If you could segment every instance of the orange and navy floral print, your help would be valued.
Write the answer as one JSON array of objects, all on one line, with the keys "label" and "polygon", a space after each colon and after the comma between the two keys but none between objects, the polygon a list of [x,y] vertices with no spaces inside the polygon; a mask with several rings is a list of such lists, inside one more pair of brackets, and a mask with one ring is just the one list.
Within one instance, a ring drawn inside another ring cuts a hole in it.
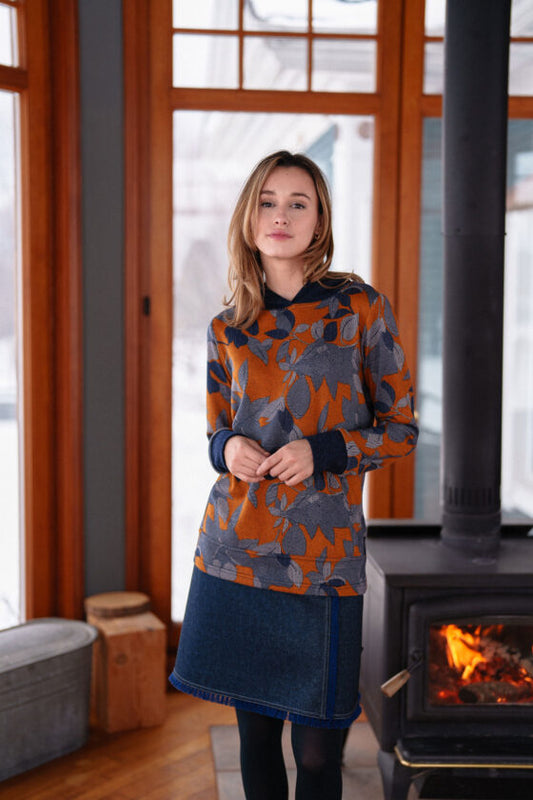
[{"label": "orange and navy floral print", "polygon": [[[333,277],[324,282],[307,284],[291,302],[265,289],[265,307],[256,322],[245,331],[231,326],[226,312],[214,318],[208,332],[208,374],[207,413],[211,460],[220,474],[211,491],[201,527],[195,561],[197,567],[213,576],[251,586],[285,592],[320,595],[353,595],[365,592],[365,522],[362,509],[362,491],[365,472],[414,450],[418,432],[414,417],[411,380],[391,307],[386,298],[364,283],[342,283]],[[223,457],[223,444],[235,433],[250,437],[271,453],[294,439],[307,437],[312,445],[315,474],[292,488],[275,479],[249,484],[228,473]]]}]

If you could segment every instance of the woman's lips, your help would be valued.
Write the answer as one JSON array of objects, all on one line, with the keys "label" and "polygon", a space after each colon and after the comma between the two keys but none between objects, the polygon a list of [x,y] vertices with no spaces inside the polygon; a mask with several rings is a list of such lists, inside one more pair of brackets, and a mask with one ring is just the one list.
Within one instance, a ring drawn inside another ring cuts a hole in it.
[{"label": "woman's lips", "polygon": [[289,234],[280,232],[276,232],[269,234],[269,238],[282,240],[286,239],[291,238]]}]

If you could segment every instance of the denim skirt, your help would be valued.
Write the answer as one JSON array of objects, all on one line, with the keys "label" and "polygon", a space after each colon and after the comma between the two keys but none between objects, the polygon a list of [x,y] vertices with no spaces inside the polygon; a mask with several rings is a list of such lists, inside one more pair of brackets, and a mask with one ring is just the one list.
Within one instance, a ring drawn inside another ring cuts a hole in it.
[{"label": "denim skirt", "polygon": [[245,586],[211,576],[194,568],[175,666],[169,680],[175,688],[202,698],[306,725],[333,728],[347,728],[361,712],[358,692],[362,629],[363,597],[305,596]]}]

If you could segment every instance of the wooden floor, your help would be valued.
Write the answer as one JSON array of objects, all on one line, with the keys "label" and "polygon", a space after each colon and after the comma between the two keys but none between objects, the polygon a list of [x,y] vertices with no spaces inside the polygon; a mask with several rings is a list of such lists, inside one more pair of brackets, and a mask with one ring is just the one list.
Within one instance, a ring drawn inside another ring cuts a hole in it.
[{"label": "wooden floor", "polygon": [[167,695],[168,715],[164,725],[154,728],[109,735],[91,731],[88,744],[82,749],[23,774],[0,783],[0,800],[217,800],[215,774],[210,743],[210,725],[234,724],[235,718],[233,709],[172,691]]}]

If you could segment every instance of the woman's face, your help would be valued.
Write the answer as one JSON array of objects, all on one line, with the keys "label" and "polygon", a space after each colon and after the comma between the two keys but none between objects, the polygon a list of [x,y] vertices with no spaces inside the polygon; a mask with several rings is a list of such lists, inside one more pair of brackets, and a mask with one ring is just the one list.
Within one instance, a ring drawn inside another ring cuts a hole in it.
[{"label": "woman's face", "polygon": [[256,246],[261,254],[261,262],[264,269],[277,262],[292,262],[303,265],[302,256],[320,229],[319,202],[313,179],[306,171],[298,167],[276,167],[266,180],[261,191],[257,216],[253,231]]}]

